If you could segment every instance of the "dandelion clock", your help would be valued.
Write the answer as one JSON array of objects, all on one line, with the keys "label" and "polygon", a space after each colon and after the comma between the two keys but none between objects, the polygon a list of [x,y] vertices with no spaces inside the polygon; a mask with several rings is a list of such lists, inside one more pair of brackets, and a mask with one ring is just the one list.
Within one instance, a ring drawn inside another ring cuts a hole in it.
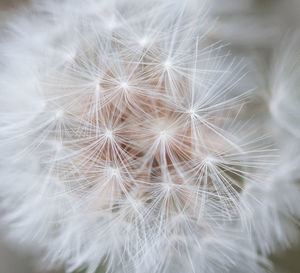
[{"label": "dandelion clock", "polygon": [[107,272],[161,273],[176,272],[206,273],[231,272],[266,272],[272,268],[267,258],[276,242],[287,241],[276,232],[285,230],[278,217],[277,230],[265,215],[293,214],[293,205],[299,194],[292,184],[285,183],[284,189],[294,194],[292,198],[283,198],[276,190],[277,184],[282,184],[282,177],[289,178],[281,171],[279,148],[271,133],[248,112],[254,89],[244,61],[232,56],[222,43],[210,38],[209,33],[214,26],[205,2],[173,1],[104,1],[90,0],[86,1],[34,1],[10,20],[2,31],[0,89],[1,109],[0,113],[1,161],[0,167],[1,223],[9,226],[7,236],[13,241],[27,244],[40,251],[41,260],[52,269],[62,264],[69,273],[81,268],[90,273],[96,272],[99,265],[104,264]]}]

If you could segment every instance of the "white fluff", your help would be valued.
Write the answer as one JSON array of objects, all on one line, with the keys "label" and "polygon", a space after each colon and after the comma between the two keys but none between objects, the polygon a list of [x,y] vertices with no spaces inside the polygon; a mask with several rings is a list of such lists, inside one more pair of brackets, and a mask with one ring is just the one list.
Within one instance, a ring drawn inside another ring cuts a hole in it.
[{"label": "white fluff", "polygon": [[[204,3],[194,3],[174,1],[89,1],[36,1],[26,13],[12,19],[6,39],[0,46],[2,61],[0,84],[2,108],[0,114],[1,183],[0,187],[2,206],[6,212],[2,220],[11,224],[10,236],[15,240],[32,241],[44,251],[46,260],[54,265],[62,262],[70,272],[83,266],[93,273],[102,262],[114,272],[197,272],[205,273],[232,272],[262,272],[271,265],[261,254],[273,249],[272,240],[287,242],[286,238],[264,221],[271,205],[276,215],[278,206],[288,212],[289,200],[293,205],[298,196],[277,203],[277,193],[273,194],[276,159],[271,137],[266,137],[257,124],[244,115],[244,106],[251,96],[251,88],[245,86],[247,76],[241,62],[231,58],[221,43],[213,43],[206,37],[210,27]],[[261,236],[271,230],[270,236]]]}]

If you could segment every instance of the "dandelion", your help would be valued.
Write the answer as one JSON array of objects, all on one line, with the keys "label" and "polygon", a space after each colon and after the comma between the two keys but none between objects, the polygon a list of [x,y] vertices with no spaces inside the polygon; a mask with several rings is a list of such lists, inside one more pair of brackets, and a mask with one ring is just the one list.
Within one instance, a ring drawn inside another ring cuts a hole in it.
[{"label": "dandelion", "polygon": [[246,231],[257,200],[253,194],[244,196],[246,189],[261,185],[274,167],[274,151],[266,136],[258,134],[257,125],[251,126],[251,121],[242,119],[243,108],[252,94],[240,84],[247,75],[240,62],[231,58],[222,45],[206,38],[205,7],[196,13],[189,9],[189,4],[170,1],[155,1],[150,3],[135,1],[98,2],[93,0],[84,2],[47,3],[38,1],[31,7],[35,18],[20,30],[24,17],[15,20],[13,26],[18,33],[0,46],[7,66],[1,70],[1,100],[6,103],[1,112],[1,157],[6,160],[1,165],[1,195],[6,213],[3,219],[10,223],[12,238],[33,241],[44,250],[46,259],[54,265],[60,262],[66,265],[69,272],[85,266],[89,272],[94,272],[99,265],[105,262],[108,270],[120,272],[231,272],[247,259],[244,272],[261,272],[269,263],[258,254],[251,232]]}]

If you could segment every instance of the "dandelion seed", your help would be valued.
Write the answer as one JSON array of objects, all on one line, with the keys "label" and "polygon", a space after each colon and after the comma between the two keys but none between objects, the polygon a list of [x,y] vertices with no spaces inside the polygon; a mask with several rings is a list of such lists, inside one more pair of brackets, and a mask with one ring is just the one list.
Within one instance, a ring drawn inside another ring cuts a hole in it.
[{"label": "dandelion seed", "polygon": [[128,87],[129,87],[127,82],[122,82],[120,85],[123,90],[127,91]]},{"label": "dandelion seed", "polygon": [[145,47],[148,43],[149,41],[147,37],[143,37],[143,38],[138,41],[138,42],[141,47]]},{"label": "dandelion seed", "polygon": [[97,83],[95,85],[95,93],[98,94],[100,93],[100,85],[101,84]]},{"label": "dandelion seed", "polygon": [[59,110],[57,111],[56,111],[55,115],[56,119],[60,119],[63,118],[64,114],[64,111],[63,110]]},{"label": "dandelion seed", "polygon": [[108,130],[108,128],[105,132],[105,134],[104,134],[106,138],[111,139],[113,138],[113,134],[112,130]]},{"label": "dandelion seed", "polygon": [[54,147],[57,152],[60,152],[63,148],[63,146],[61,142],[57,141],[54,143]]},{"label": "dandelion seed", "polygon": [[166,71],[167,70],[171,69],[173,64],[172,63],[170,60],[166,60],[164,63],[164,67]]},{"label": "dandelion seed", "polygon": [[111,18],[113,19],[108,20],[108,22],[106,24],[107,29],[112,30],[114,30],[117,26],[118,25],[115,19]]}]

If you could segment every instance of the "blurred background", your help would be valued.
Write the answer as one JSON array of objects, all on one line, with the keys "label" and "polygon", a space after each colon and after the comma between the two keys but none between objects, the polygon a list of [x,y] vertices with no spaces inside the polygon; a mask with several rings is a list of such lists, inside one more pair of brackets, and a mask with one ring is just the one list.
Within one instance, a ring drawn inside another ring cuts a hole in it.
[{"label": "blurred background", "polygon": [[[300,27],[300,0],[210,0],[214,2],[212,11],[219,19],[213,34],[217,39],[221,39],[231,44],[232,49],[242,55],[246,55],[259,51],[263,53],[261,55],[267,63],[268,54],[266,52],[271,45],[279,41],[284,34],[289,31]],[[4,236],[5,227],[0,230],[0,273],[64,273],[63,270],[54,272],[43,269],[30,249],[25,246],[16,246],[10,243],[8,239]],[[282,251],[270,257],[275,265],[275,272],[280,273],[300,273],[300,244],[296,241],[294,246],[286,251]],[[0,27],[7,21],[14,10],[25,8],[31,0],[0,0]],[[99,268],[98,273],[104,272],[104,268]],[[254,30],[259,29],[259,31]]]}]

